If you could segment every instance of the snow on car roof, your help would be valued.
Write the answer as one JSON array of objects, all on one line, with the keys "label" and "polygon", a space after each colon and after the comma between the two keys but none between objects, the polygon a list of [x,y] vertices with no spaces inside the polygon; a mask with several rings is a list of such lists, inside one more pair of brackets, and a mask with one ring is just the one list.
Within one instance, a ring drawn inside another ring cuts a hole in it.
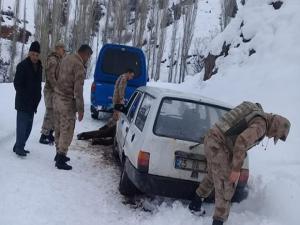
[{"label": "snow on car roof", "polygon": [[170,97],[174,97],[186,99],[191,100],[198,101],[211,104],[220,106],[228,108],[233,108],[233,106],[221,101],[206,97],[198,94],[187,92],[180,91],[172,89],[164,88],[160,87],[146,86],[141,86],[143,87],[139,87],[138,90],[145,92],[157,98]]}]

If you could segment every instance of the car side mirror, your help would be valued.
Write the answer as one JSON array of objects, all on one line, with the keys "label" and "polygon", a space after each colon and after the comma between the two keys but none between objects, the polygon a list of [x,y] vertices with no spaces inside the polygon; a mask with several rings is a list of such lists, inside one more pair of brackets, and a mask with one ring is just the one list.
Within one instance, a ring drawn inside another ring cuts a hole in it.
[{"label": "car side mirror", "polygon": [[127,108],[124,104],[115,104],[114,106],[114,110],[121,112],[125,114],[127,114],[128,109]]}]

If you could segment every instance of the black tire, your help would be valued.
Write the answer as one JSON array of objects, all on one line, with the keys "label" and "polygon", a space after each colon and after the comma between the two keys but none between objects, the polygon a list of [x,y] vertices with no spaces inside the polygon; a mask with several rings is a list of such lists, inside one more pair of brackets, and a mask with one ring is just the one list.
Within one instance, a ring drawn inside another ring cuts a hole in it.
[{"label": "black tire", "polygon": [[113,157],[119,161],[120,161],[119,156],[118,147],[117,143],[116,138],[114,138],[112,148],[112,153]]},{"label": "black tire", "polygon": [[244,200],[248,197],[249,190],[247,186],[246,186],[242,188],[237,188],[234,195],[233,194],[232,202],[236,202],[239,203]]},{"label": "black tire", "polygon": [[139,191],[132,182],[129,178],[124,168],[123,168],[120,179],[119,186],[119,191],[122,195],[130,197],[134,196],[134,195],[139,193]]},{"label": "black tire", "polygon": [[99,112],[91,112],[91,117],[94,119],[98,120],[99,114]]}]

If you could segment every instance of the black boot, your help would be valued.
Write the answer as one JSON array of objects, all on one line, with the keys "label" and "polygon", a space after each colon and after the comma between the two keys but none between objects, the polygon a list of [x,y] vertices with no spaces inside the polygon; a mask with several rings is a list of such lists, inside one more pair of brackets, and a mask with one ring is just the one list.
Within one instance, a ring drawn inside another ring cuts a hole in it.
[{"label": "black boot", "polygon": [[23,157],[27,156],[27,152],[28,152],[30,151],[26,151],[23,149],[18,149],[14,147],[13,150],[16,154]]},{"label": "black boot", "polygon": [[58,169],[67,170],[71,170],[72,168],[72,166],[71,166],[67,164],[66,164],[65,160],[65,156],[62,154],[57,154],[57,160],[55,164],[55,165]]},{"label": "black boot", "polygon": [[41,136],[39,140],[39,143],[43,144],[47,144],[47,145],[52,143],[49,138],[49,135],[41,134]]},{"label": "black boot", "polygon": [[189,205],[189,209],[193,214],[198,215],[203,215],[205,214],[205,210],[201,209],[202,203],[202,198],[200,197],[196,194],[195,194],[194,198]]},{"label": "black boot", "polygon": [[212,225],[223,225],[223,221],[217,220],[214,219]]},{"label": "black boot", "polygon": [[[70,161],[70,158],[64,155],[63,154],[64,158],[65,163],[66,162]],[[55,161],[57,161],[58,153],[56,153],[54,160]]]},{"label": "black boot", "polygon": [[[27,154],[31,153],[30,152],[29,150],[25,150],[24,148],[24,152]],[[14,145],[13,150],[13,152],[17,153],[16,152],[16,147]]]}]

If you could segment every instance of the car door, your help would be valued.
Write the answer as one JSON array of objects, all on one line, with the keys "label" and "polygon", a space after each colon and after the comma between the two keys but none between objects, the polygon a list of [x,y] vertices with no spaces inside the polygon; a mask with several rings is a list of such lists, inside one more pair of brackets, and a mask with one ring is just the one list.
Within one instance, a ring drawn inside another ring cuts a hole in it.
[{"label": "car door", "polygon": [[121,150],[120,152],[120,156],[121,156],[124,149],[125,141],[131,124],[133,119],[136,112],[142,96],[142,94],[140,91],[136,91],[130,100],[127,107],[128,108],[128,112],[125,114],[122,113],[118,122],[118,128],[120,135],[118,138],[119,149]]},{"label": "car door", "polygon": [[125,143],[124,147],[125,155],[128,157],[132,164],[136,166],[137,159],[138,155],[138,152],[142,149],[143,143],[145,139],[145,132],[148,128],[146,124],[149,113],[150,115],[151,106],[152,106],[155,99],[154,97],[146,93],[144,93],[139,107],[134,118],[130,125],[129,130],[125,139]]}]

